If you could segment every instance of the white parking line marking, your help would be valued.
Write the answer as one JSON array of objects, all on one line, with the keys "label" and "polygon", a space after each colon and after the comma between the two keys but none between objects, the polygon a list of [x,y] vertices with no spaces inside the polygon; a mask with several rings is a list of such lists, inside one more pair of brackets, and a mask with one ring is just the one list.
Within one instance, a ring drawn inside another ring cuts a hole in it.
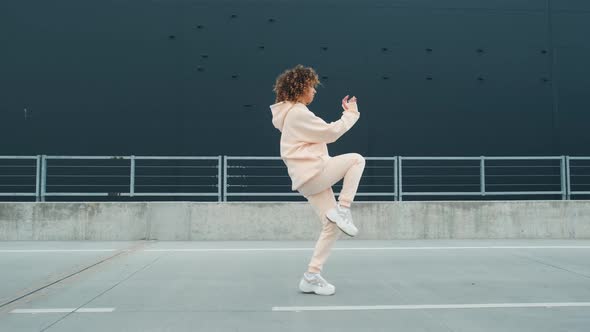
[{"label": "white parking line marking", "polygon": [[383,305],[361,306],[302,306],[280,307],[273,307],[271,311],[286,311],[290,312],[307,311],[347,311],[370,310],[414,310],[437,309],[473,309],[496,308],[541,308],[564,307],[590,307],[590,302],[559,302],[555,303],[499,303],[477,304],[454,304],[432,305]]},{"label": "white parking line marking", "polygon": [[[457,250],[480,249],[590,249],[590,246],[472,246],[450,247],[438,246],[440,247],[362,247],[340,248],[334,248],[331,250],[344,251],[365,251],[394,250]],[[309,251],[314,249],[310,247],[311,248],[203,248],[181,249],[146,249],[145,252],[249,252],[272,251]]]},{"label": "white parking line marking", "polygon": [[0,253],[53,253],[58,252],[56,253],[63,252],[112,252],[118,250],[116,249],[7,249],[3,250],[0,250]]},{"label": "white parking line marking", "polygon": [[[399,250],[462,250],[485,249],[576,249],[590,249],[590,246],[443,246],[413,247],[350,247],[334,248],[331,250],[342,251],[376,251]],[[191,248],[183,249],[179,248],[159,249],[147,249],[142,251],[149,252],[262,252],[285,251],[311,251],[313,248],[292,247],[294,248]],[[114,252],[119,249],[0,249],[0,253],[48,253],[103,252]]]}]

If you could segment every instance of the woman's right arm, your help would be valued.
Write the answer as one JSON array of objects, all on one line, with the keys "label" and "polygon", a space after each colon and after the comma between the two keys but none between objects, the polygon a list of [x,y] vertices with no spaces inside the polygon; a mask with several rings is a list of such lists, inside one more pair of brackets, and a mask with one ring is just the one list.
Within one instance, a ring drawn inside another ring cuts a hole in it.
[{"label": "woman's right arm", "polygon": [[331,123],[327,123],[322,119],[306,109],[298,108],[289,120],[291,129],[295,137],[302,141],[313,143],[333,143],[353,126],[358,120],[360,116],[356,102],[351,102],[346,104],[347,108],[342,114],[340,119]]}]

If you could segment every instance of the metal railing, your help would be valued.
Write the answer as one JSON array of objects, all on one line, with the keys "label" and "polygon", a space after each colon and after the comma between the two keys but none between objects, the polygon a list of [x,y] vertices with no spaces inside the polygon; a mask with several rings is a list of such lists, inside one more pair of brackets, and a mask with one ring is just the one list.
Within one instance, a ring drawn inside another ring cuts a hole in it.
[{"label": "metal railing", "polygon": [[[561,195],[562,199],[566,199],[566,176],[565,157],[481,157],[400,157],[400,172],[399,176],[400,190],[400,201],[405,196],[474,196]],[[514,183],[509,179],[517,179],[522,183]],[[431,190],[417,189],[413,188],[428,188]],[[459,188],[459,190],[449,190],[449,188]],[[528,188],[538,188],[533,190]]]},{"label": "metal railing", "polygon": [[[193,197],[215,197],[221,201],[221,167],[222,157],[166,157],[144,156],[41,156],[41,185],[40,200],[44,201],[46,197],[82,196],[87,197],[95,196],[128,197],[180,197],[184,196]],[[198,183],[193,183],[194,179],[205,180]],[[84,191],[74,190],[81,187]]]},{"label": "metal railing", "polygon": [[41,156],[0,156],[0,196],[9,197],[40,197],[41,183],[40,185]]},{"label": "metal railing", "polygon": [[567,199],[571,199],[571,195],[590,195],[590,157],[574,157],[566,156],[567,184]]},{"label": "metal railing", "polygon": [[[120,156],[0,156],[0,197],[34,197],[38,202],[50,197],[207,197],[221,201],[235,199],[276,199],[290,197],[302,197],[299,193],[291,191],[291,182],[285,165],[280,157],[247,157],[225,156],[198,157]],[[513,197],[554,196],[565,200],[590,194],[590,157],[551,156],[535,157],[366,157],[366,166],[357,194],[358,198],[369,197],[401,201],[408,197],[427,199],[431,197],[488,197],[492,196]],[[341,184],[336,184],[333,189],[338,196]]]},{"label": "metal railing", "polygon": [[[281,157],[238,157],[226,156],[224,160],[224,201],[231,197],[282,197],[286,196],[301,197],[300,193],[291,191],[291,181]],[[365,171],[357,192],[356,196],[361,197],[366,196],[389,197],[395,200],[398,196],[397,173],[398,157],[365,157],[366,162]],[[374,188],[370,192],[365,189]],[[339,196],[339,190],[334,195]],[[333,186],[338,189],[341,185]]]}]

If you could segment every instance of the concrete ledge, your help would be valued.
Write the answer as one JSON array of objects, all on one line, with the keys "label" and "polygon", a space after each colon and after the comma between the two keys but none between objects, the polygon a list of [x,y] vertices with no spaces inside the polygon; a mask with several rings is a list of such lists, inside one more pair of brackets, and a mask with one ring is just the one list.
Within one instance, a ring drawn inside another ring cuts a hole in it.
[{"label": "concrete ledge", "polygon": [[[212,203],[190,202],[75,202],[13,203],[0,203],[0,240],[140,240],[144,239],[186,241],[192,240],[314,240],[318,236],[320,228],[319,219],[307,202],[253,202]],[[514,201],[454,202],[356,202],[353,208],[353,215],[360,230],[358,239],[375,240],[416,239],[493,239],[497,238],[524,239],[590,239],[590,201]]]}]

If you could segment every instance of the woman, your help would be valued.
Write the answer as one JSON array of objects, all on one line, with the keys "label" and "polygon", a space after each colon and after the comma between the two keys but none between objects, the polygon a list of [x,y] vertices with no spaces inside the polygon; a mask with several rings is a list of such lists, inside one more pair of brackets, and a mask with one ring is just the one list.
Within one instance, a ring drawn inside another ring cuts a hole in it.
[{"label": "woman", "polygon": [[[339,120],[329,123],[314,115],[307,107],[313,100],[316,93],[315,87],[320,84],[318,77],[314,69],[299,65],[282,73],[276,80],[273,90],[276,94],[275,104],[270,106],[273,116],[272,123],[281,133],[280,148],[281,156],[287,167],[292,183],[292,190],[297,190],[308,200],[322,221],[322,229],[309,265],[300,282],[299,287],[302,292],[323,295],[333,295],[336,289],[320,275],[323,266],[330,253],[331,249],[339,234],[339,229],[350,236],[355,236],[358,231],[353,222],[350,210],[365,166],[365,160],[361,155],[353,153],[330,157],[326,145],[334,142],[352,127],[359,118],[356,96],[349,99],[348,95],[342,99],[343,114]],[[331,187],[343,178],[343,186],[337,204]]]}]

